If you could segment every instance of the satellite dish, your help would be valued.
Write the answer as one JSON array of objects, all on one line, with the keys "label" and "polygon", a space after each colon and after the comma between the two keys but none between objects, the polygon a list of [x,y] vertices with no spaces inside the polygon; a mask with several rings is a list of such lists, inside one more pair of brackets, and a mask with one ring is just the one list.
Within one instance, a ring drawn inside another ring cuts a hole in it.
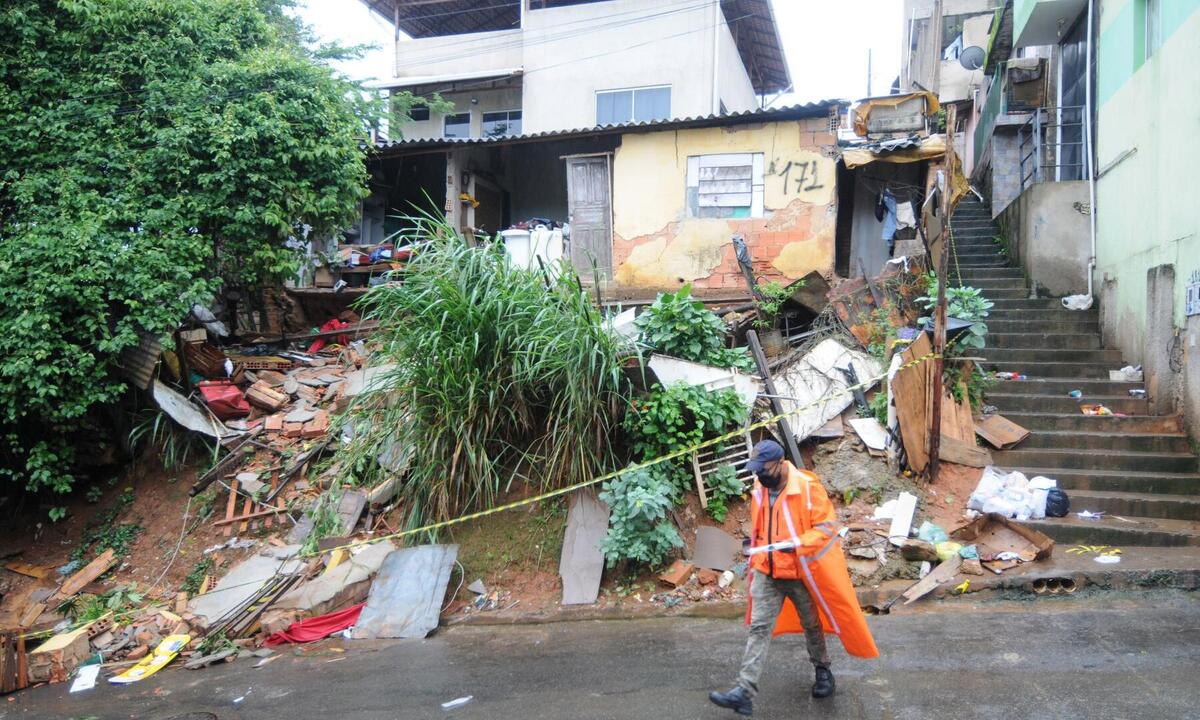
[{"label": "satellite dish", "polygon": [[971,46],[964,49],[959,56],[959,63],[966,69],[972,71],[982,68],[985,60],[985,52],[980,46]]}]

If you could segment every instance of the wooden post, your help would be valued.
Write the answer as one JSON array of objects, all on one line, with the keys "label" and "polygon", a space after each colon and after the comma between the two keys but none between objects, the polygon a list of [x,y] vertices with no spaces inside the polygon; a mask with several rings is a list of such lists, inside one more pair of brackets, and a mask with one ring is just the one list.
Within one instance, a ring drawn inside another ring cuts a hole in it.
[{"label": "wooden post", "polygon": [[944,187],[941,198],[943,230],[939,256],[936,267],[939,284],[934,319],[934,346],[935,358],[933,378],[930,384],[933,393],[932,399],[928,476],[931,482],[935,480],[938,472],[941,435],[941,416],[943,389],[944,356],[946,345],[946,288],[948,280],[948,261],[950,244],[953,240],[950,220],[951,200],[956,163],[953,142],[956,119],[956,107],[952,105],[947,108],[946,125],[946,149],[944,159]]},{"label": "wooden post", "polygon": [[[767,360],[754,330],[748,330],[746,337],[766,389],[774,415],[781,415],[784,411],[779,397],[774,385]],[[778,430],[783,435],[786,449],[793,465],[800,469],[810,469],[804,462],[799,450],[795,437],[786,418],[781,418],[777,424]]]}]

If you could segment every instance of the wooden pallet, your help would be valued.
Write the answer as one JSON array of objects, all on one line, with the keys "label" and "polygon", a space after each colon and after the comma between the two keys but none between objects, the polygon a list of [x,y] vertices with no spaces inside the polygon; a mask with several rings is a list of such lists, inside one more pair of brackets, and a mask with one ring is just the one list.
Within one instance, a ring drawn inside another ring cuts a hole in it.
[{"label": "wooden pallet", "polygon": [[708,504],[706,478],[723,466],[732,465],[737,472],[737,476],[741,481],[744,489],[752,482],[752,475],[745,467],[751,455],[753,444],[749,431],[744,431],[742,441],[732,440],[728,446],[712,446],[691,454],[691,462],[695,481],[702,507],[706,509]]}]

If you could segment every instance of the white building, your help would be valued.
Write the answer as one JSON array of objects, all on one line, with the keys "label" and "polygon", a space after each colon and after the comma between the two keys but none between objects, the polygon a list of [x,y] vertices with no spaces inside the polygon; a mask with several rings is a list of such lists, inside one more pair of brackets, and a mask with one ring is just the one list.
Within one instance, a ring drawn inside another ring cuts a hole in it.
[{"label": "white building", "polygon": [[376,84],[382,88],[428,96],[436,92],[456,105],[454,112],[440,115],[418,107],[402,131],[407,138],[480,137],[526,134],[643,121],[685,118],[751,110],[761,106],[764,97],[790,89],[789,74],[770,0],[361,0],[396,27],[395,60],[391,79]]}]

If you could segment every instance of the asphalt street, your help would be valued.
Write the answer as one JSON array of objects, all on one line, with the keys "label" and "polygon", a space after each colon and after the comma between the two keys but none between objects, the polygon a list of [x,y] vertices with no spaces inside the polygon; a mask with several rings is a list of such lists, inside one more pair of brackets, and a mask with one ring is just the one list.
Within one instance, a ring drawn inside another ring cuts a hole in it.
[{"label": "asphalt street", "polygon": [[[121,687],[102,682],[92,690],[71,695],[66,684],[40,687],[0,700],[0,720],[39,718],[181,720],[392,720],[400,718],[596,718],[734,718],[732,713],[709,705],[707,691],[731,685],[745,638],[744,626],[731,620],[665,618],[634,621],[579,622],[513,626],[466,626],[444,629],[424,641],[380,642],[329,640],[300,649],[287,647],[261,668],[252,659],[193,672],[173,666],[138,684]],[[800,638],[780,638],[773,644],[754,717],[762,718],[868,718],[873,720],[1017,718],[1199,718],[1200,597],[1166,593],[1131,596],[1107,595],[999,603],[955,603],[938,610],[910,610],[870,619],[883,657],[872,661],[851,659],[831,640],[839,694],[829,700],[815,701],[807,695],[812,678]],[[472,700],[450,711],[442,703],[469,696]]]}]

